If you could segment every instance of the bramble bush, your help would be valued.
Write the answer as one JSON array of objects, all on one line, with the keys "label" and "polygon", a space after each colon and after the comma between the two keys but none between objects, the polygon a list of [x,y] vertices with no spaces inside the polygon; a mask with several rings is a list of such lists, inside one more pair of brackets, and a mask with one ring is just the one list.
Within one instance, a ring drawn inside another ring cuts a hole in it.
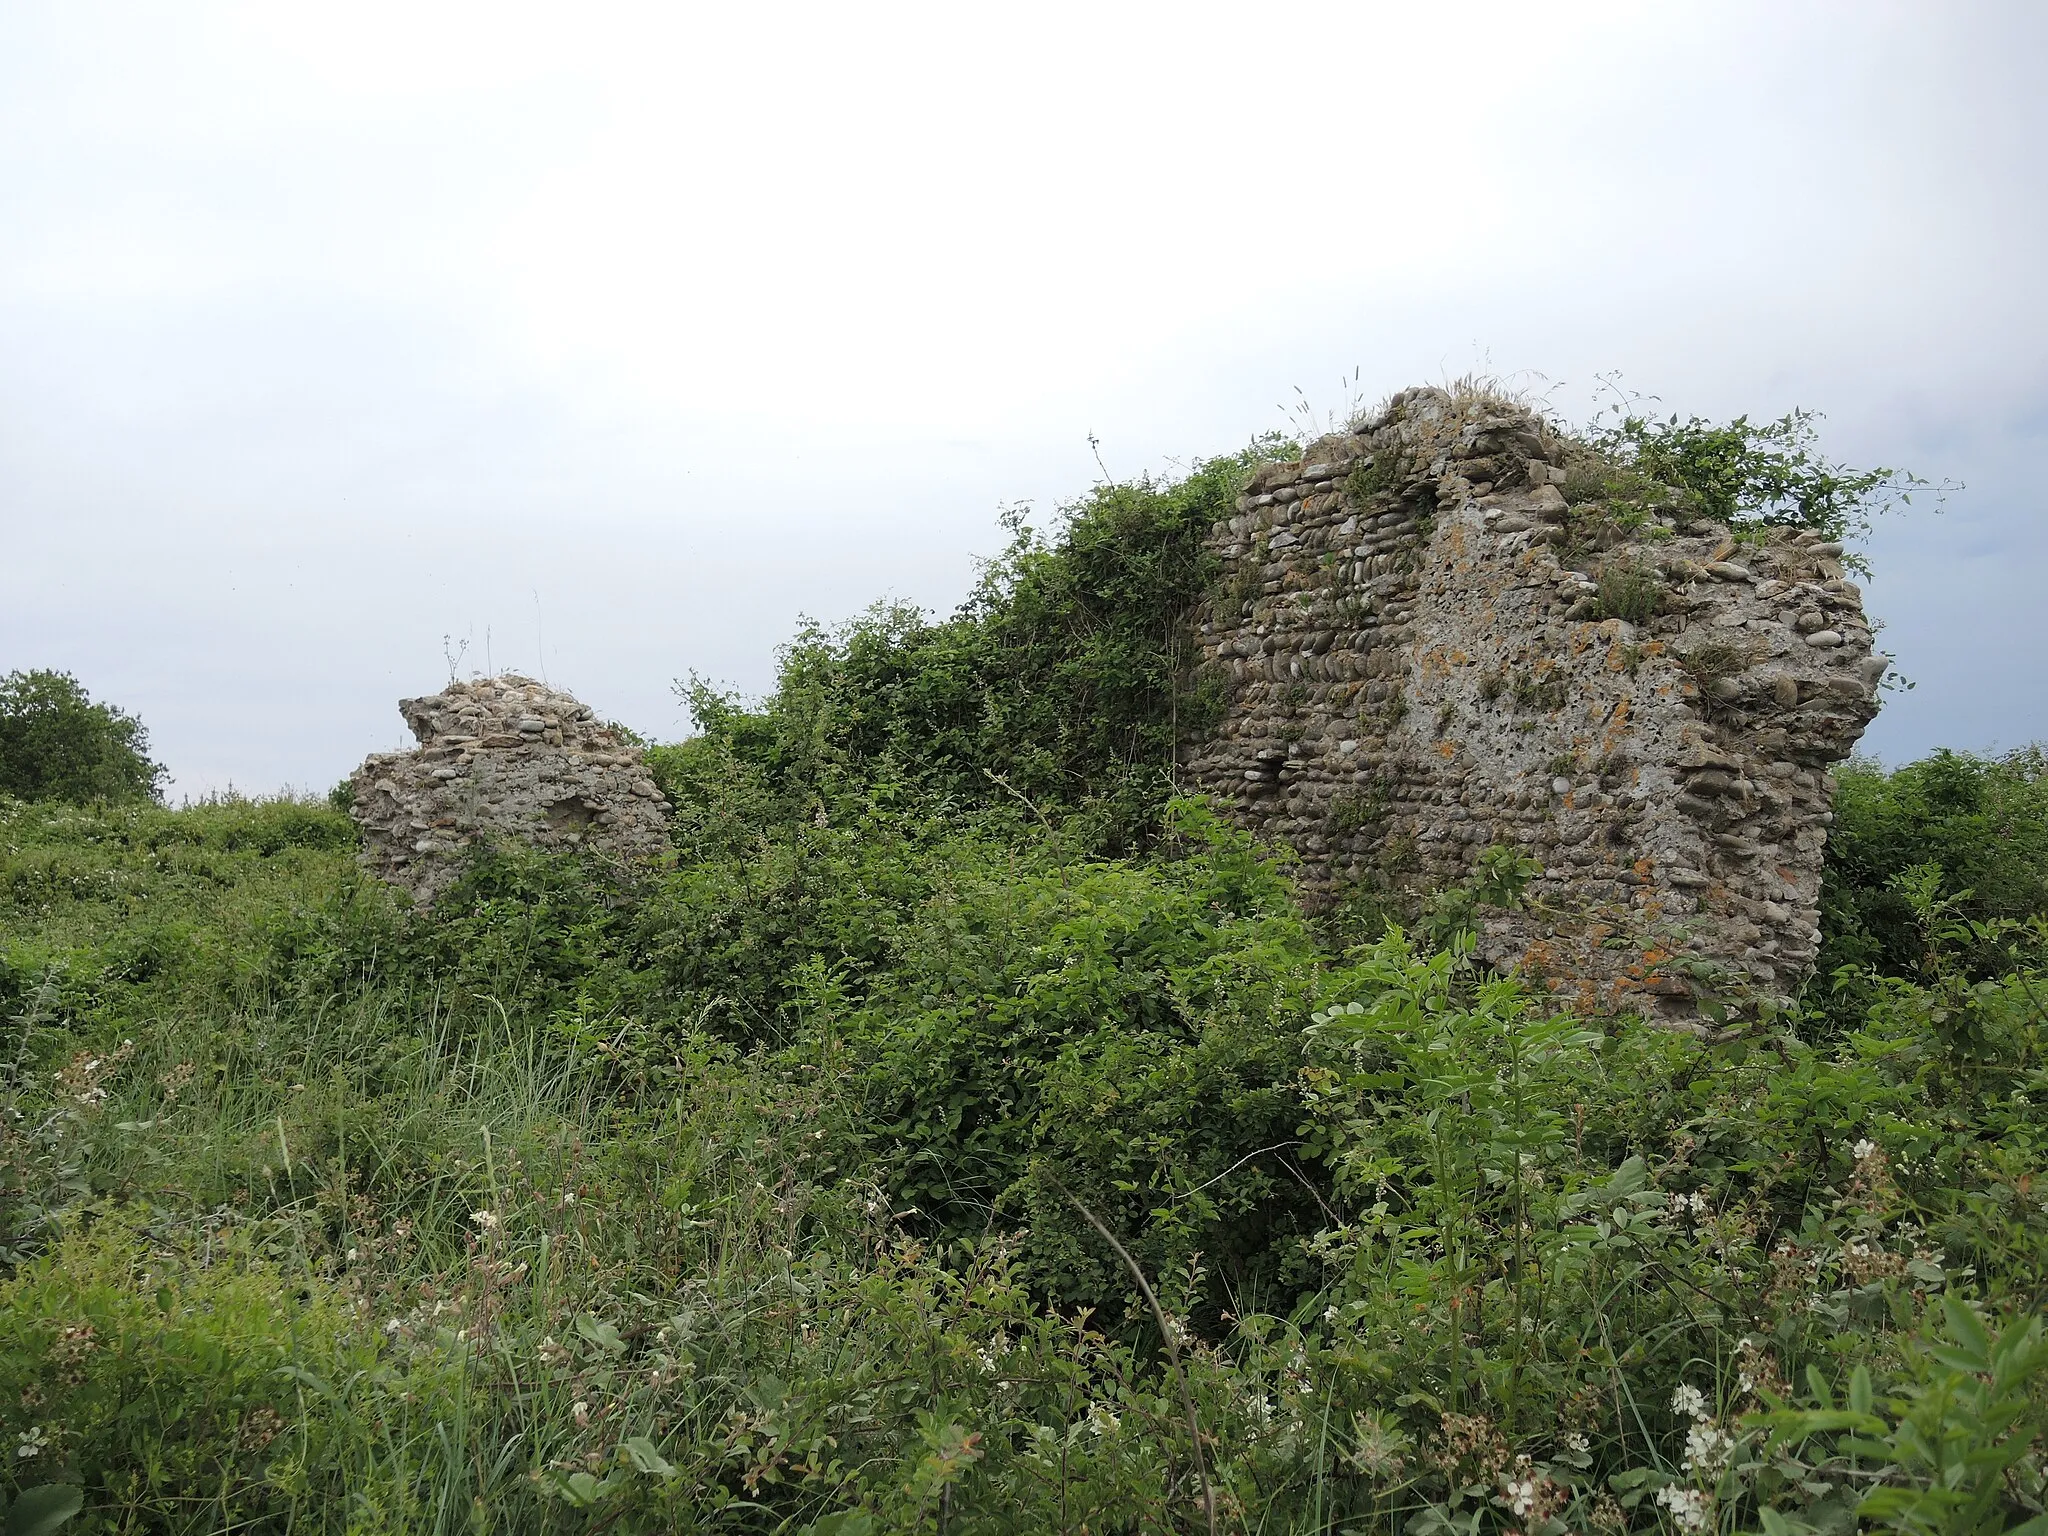
[{"label": "bramble bush", "polygon": [[182,812],[10,806],[0,817],[10,1032],[0,1131],[1,1375],[7,1490],[70,1480],[85,1493],[76,1529],[452,1529],[481,1519],[537,1529],[1031,1530],[1206,1527],[1182,1403],[1149,1313],[1069,1192],[1117,1233],[1161,1294],[1201,1436],[1220,1529],[1779,1529],[2003,1530],[2039,1512],[2044,1401],[2027,1324],[2043,1304],[2041,953],[2034,929],[2003,934],[2004,971],[1948,894],[1907,892],[1913,967],[1862,975],[1872,1003],[1852,1025],[1802,1011],[1717,1045],[1627,1021],[1555,1017],[1517,985],[1395,931],[1363,950],[1329,951],[1286,901],[1283,873],[1195,807],[1176,809],[1144,858],[1106,859],[1010,824],[803,827],[800,860],[820,890],[789,909],[788,983],[743,965],[695,975],[661,941],[685,910],[772,955],[783,941],[723,888],[749,861],[724,851],[623,888],[565,858],[509,853],[482,862],[433,914],[409,914],[354,869],[346,824],[323,805],[225,803]]}]

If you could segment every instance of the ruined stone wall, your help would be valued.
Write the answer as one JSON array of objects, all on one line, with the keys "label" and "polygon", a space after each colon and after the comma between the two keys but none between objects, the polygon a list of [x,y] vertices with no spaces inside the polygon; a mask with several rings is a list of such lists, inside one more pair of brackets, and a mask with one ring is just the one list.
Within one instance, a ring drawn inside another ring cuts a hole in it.
[{"label": "ruined stone wall", "polygon": [[400,701],[400,712],[420,743],[419,751],[370,756],[353,777],[352,814],[363,833],[363,861],[370,870],[429,903],[460,874],[463,855],[481,840],[506,837],[544,848],[588,848],[621,860],[651,857],[666,847],[667,807],[637,748],[624,741],[575,698],[529,679],[511,675],[451,684],[439,694]]},{"label": "ruined stone wall", "polygon": [[1353,890],[1424,891],[1464,878],[1489,844],[1516,846],[1543,864],[1524,911],[1485,914],[1481,952],[1495,963],[1520,965],[1584,1007],[1691,1015],[1702,982],[1781,995],[1801,981],[1817,953],[1819,880],[1833,785],[1827,768],[1847,756],[1871,716],[1883,667],[1838,546],[1789,530],[1752,542],[1683,511],[1675,497],[1616,501],[1612,479],[1532,412],[1493,397],[1410,390],[1357,433],[1318,441],[1301,461],[1262,467],[1214,538],[1226,574],[1197,627],[1205,663],[1226,678],[1232,703],[1218,731],[1186,752],[1186,770],[1262,836],[1300,852],[1307,895],[1326,902]]}]

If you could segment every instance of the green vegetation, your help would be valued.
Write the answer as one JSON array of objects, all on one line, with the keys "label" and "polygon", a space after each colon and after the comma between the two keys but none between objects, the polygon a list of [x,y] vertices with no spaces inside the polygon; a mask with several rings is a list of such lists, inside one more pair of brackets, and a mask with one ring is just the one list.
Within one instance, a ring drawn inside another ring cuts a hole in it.
[{"label": "green vegetation", "polygon": [[661,770],[675,783],[711,784],[731,771],[751,772],[804,815],[856,784],[973,807],[993,802],[1084,808],[1103,847],[1122,848],[1146,837],[1170,791],[1171,754],[1179,732],[1213,716],[1223,700],[1216,681],[1188,676],[1187,618],[1219,573],[1204,543],[1215,521],[1231,513],[1244,474],[1274,445],[1200,463],[1178,481],[1106,485],[1067,510],[1055,543],[1010,517],[1011,542],[955,617],[935,623],[913,608],[881,607],[836,631],[808,627],[784,653],[779,689],[759,710],[748,710],[697,681],[688,694],[703,737],[663,753]]},{"label": "green vegetation", "polygon": [[0,794],[26,800],[50,799],[122,802],[156,799],[167,770],[149,760],[147,731],[139,720],[108,704],[95,704],[74,677],[59,671],[15,671],[0,680]]},{"label": "green vegetation", "polygon": [[[2048,1203],[2043,1200],[2048,815],[2038,754],[1845,771],[1826,902],[1830,966],[1807,1003],[1712,1041],[1622,1018],[1576,1018],[1472,960],[1474,911],[1518,900],[1535,867],[1507,848],[1421,908],[1417,931],[1304,919],[1279,864],[1170,785],[1174,727],[1217,701],[1181,663],[1177,625],[1210,577],[1198,539],[1243,461],[1091,497],[1050,541],[1019,537],[953,620],[886,611],[791,646],[776,694],[753,706],[695,687],[702,735],[652,754],[677,810],[674,860],[629,882],[570,858],[497,848],[424,914],[359,873],[348,818],[327,801],[0,805],[0,1501],[70,1532],[745,1532],[794,1536],[1078,1532],[1929,1532],[2040,1530],[2048,1417]],[[1367,824],[1370,798],[1332,804],[1333,828]]]},{"label": "green vegetation", "polygon": [[[1504,1529],[1789,1523],[1842,1530],[1865,1495],[1934,1497],[1949,1488],[1908,1440],[1888,1461],[1866,1447],[1934,1416],[1938,1454],[2018,1459],[1961,1491],[2013,1524],[2039,1501],[2040,1351],[2024,1334],[2048,1270],[2048,1214],[2041,1205],[2041,955],[2034,939],[1967,991],[1873,971],[1874,1004],[1851,1028],[1799,1013],[1717,1046],[1624,1020],[1578,1021],[1471,967],[1450,920],[1436,952],[1396,935],[1345,953],[1319,945],[1272,868],[1198,809],[1179,806],[1143,858],[1104,859],[1017,807],[933,820],[906,810],[710,827],[671,871],[624,889],[571,862],[508,852],[485,862],[429,916],[408,915],[354,870],[346,823],[323,804],[234,802],[180,811],[11,806],[0,817],[9,1051],[0,1146],[0,1420],[13,1486],[68,1481],[86,1490],[76,1529],[923,1530],[1203,1529],[1184,1408],[1149,1310],[1087,1215],[1116,1235],[1157,1290],[1200,1428],[1220,1529],[1309,1531],[1448,1521]],[[1529,871],[1502,853],[1475,899],[1508,900]],[[1963,1359],[2002,1348],[1994,1403]]]},{"label": "green vegetation", "polygon": [[1582,435],[1598,458],[1574,469],[1564,488],[1567,502],[1611,497],[1639,508],[1669,502],[1674,488],[1692,511],[1742,530],[1776,526],[1805,528],[1837,541],[1866,535],[1874,517],[1893,507],[1909,505],[1915,493],[1930,488],[1923,478],[1890,466],[1861,470],[1827,458],[1819,451],[1817,412],[1795,409],[1772,423],[1756,424],[1743,415],[1723,424],[1673,414],[1661,420],[1641,412],[1648,398],[1623,394],[1616,408],[1602,414]]},{"label": "green vegetation", "polygon": [[2048,759],[2038,745],[1990,759],[1947,750],[1888,774],[1872,764],[1854,761],[1837,770],[1836,822],[1830,833],[1823,901],[1822,977],[1836,978],[1831,1006],[1846,1020],[1872,1004],[1874,977],[1908,978],[1916,983],[1975,986],[2009,969],[2015,949],[2033,940],[2032,926],[2048,909]]},{"label": "green vegetation", "polygon": [[1664,585],[1654,569],[1638,561],[1610,560],[1602,564],[1597,580],[1598,617],[1620,619],[1639,625],[1646,624],[1662,610],[1665,592]]}]

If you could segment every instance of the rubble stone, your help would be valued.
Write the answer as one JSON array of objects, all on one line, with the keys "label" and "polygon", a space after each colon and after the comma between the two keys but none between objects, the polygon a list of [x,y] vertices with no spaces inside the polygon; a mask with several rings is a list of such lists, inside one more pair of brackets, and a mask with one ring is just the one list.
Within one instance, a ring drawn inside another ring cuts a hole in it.
[{"label": "rubble stone", "polygon": [[1847,757],[1872,715],[1883,666],[1838,545],[1793,529],[1748,538],[1675,506],[1614,516],[1566,501],[1575,449],[1538,415],[1499,398],[1408,390],[1357,432],[1312,443],[1301,461],[1262,465],[1212,539],[1224,573],[1196,622],[1204,665],[1230,699],[1218,728],[1183,749],[1186,771],[1262,837],[1299,852],[1304,896],[1325,905],[1356,889],[1423,892],[1466,878],[1489,844],[1520,848],[1543,864],[1523,910],[1484,912],[1480,951],[1586,1009],[1696,1018],[1702,995],[1786,995],[1809,972],[1817,951],[1819,889],[1835,762]]},{"label": "rubble stone", "polygon": [[427,905],[459,876],[466,853],[480,842],[507,837],[546,849],[585,848],[624,862],[651,858],[667,847],[667,806],[639,752],[573,697],[522,676],[510,675],[452,683],[438,694],[401,701],[399,710],[421,745],[418,751],[371,755],[353,776],[352,816],[362,831],[364,865]]}]

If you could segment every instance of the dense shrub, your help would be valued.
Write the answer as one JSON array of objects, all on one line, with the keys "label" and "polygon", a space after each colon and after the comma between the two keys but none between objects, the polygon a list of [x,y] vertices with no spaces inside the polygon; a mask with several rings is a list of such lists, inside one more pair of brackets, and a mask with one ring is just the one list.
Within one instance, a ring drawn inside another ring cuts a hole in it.
[{"label": "dense shrub", "polygon": [[[1067,509],[1053,539],[1042,539],[1012,517],[1010,545],[955,616],[937,622],[910,608],[882,607],[836,631],[810,627],[785,652],[777,692],[753,711],[699,683],[688,695],[705,739],[693,752],[724,752],[759,768],[802,814],[831,803],[852,783],[894,783],[964,805],[1014,800],[1051,812],[1091,805],[1105,847],[1115,852],[1142,840],[1169,792],[1176,734],[1218,707],[1220,696],[1192,676],[1185,632],[1188,615],[1217,573],[1204,541],[1216,521],[1231,514],[1245,474],[1277,445],[1201,462],[1180,479],[1106,485]],[[680,769],[664,787],[688,781]]]},{"label": "dense shrub", "polygon": [[[1719,1045],[1633,1023],[1553,1017],[1518,987],[1400,936],[1332,953],[1290,905],[1280,871],[1192,807],[1175,807],[1144,857],[1106,858],[1015,805],[948,817],[877,791],[853,817],[789,822],[743,794],[670,871],[632,888],[568,859],[500,851],[427,915],[404,912],[356,871],[344,823],[324,806],[229,803],[179,812],[12,806],[0,826],[0,955],[10,987],[0,1118],[0,1444],[33,1449],[0,1469],[0,1492],[67,1479],[85,1491],[78,1530],[449,1530],[478,1521],[540,1531],[1203,1529],[1187,1412],[1198,1421],[1220,1530],[1738,1528],[1848,1530],[1857,1520],[2018,1522],[2040,1507],[2043,1349],[2025,1321],[2044,1304],[2042,953],[2029,934],[2006,933],[2001,965],[1947,895],[1908,900],[1901,974],[1863,971],[1866,1006],[1847,1024],[1785,1016]],[[2038,835],[2024,773],[1989,766],[2008,842]],[[1165,1308],[1166,1337],[1091,1216],[1118,1238]]]},{"label": "dense shrub", "polygon": [[2009,965],[2010,936],[1994,931],[2001,925],[2048,913],[2048,762],[2038,746],[1991,758],[1945,750],[1893,771],[1858,761],[1839,769],[1823,891],[1823,947],[1818,969],[1824,988],[1840,977],[1839,1017],[1858,1017],[1872,997],[1866,975],[1930,980],[1929,902],[1943,901],[1950,916],[1985,925],[1982,936],[1957,935],[1963,966],[1973,977],[1993,974]]},{"label": "dense shrub", "polygon": [[78,802],[155,800],[168,770],[148,758],[148,733],[140,720],[109,704],[95,704],[74,677],[60,671],[15,671],[0,680],[0,794],[27,800],[57,799]]}]

